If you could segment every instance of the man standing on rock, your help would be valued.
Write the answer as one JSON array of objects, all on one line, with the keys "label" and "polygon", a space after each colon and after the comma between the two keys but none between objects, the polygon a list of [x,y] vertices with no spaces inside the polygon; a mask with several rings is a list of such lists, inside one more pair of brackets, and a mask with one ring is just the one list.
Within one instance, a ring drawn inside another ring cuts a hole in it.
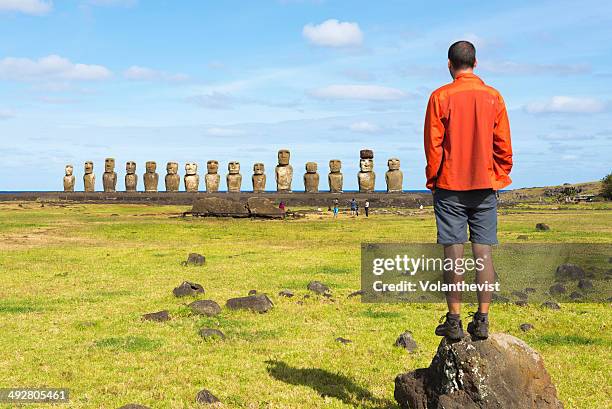
[{"label": "man standing on rock", "polygon": [[[424,127],[424,145],[427,162],[426,170],[427,188],[432,191],[437,228],[437,243],[444,245],[444,257],[454,261],[463,258],[464,244],[468,239],[466,231],[468,227],[475,261],[481,258],[483,268],[477,269],[476,278],[478,284],[493,283],[495,279],[492,257],[492,245],[497,244],[497,201],[495,192],[511,184],[512,153],[509,122],[503,98],[498,91],[484,83],[473,71],[477,64],[474,45],[467,41],[458,41],[450,46],[448,53],[448,66],[453,82],[434,91],[429,98]],[[461,302],[461,292],[446,292],[448,311],[444,323],[436,327],[436,334],[454,340],[464,337],[460,316]],[[466,330],[476,339],[488,338],[488,313],[492,292],[478,291],[479,308]],[[445,283],[455,284],[463,281],[463,276],[453,271],[444,271]]]}]

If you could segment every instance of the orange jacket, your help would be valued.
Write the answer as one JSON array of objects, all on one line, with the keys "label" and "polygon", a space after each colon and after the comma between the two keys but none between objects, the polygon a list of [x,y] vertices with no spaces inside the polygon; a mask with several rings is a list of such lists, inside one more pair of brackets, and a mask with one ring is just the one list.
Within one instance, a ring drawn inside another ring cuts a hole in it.
[{"label": "orange jacket", "polygon": [[426,173],[428,189],[440,188],[460,191],[491,188],[498,190],[510,184],[511,180],[509,176],[512,166],[512,152],[509,123],[506,108],[502,97],[497,90],[485,84],[479,77],[472,73],[464,73],[457,76],[453,82],[438,89],[432,93],[427,107],[424,130],[424,145],[427,162]]}]

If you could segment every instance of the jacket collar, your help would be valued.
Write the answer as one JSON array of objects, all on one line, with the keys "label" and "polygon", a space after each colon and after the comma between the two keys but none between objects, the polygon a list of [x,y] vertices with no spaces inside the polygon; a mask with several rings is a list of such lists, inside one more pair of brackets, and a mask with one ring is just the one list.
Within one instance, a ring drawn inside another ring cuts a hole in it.
[{"label": "jacket collar", "polygon": [[455,78],[454,82],[455,81],[460,80],[474,80],[478,81],[483,82],[478,76],[473,73],[465,72],[460,74]]}]

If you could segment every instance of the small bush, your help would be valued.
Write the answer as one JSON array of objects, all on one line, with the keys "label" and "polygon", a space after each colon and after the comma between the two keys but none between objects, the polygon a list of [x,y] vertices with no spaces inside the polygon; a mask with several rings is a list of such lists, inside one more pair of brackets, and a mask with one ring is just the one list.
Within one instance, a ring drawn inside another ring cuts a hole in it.
[{"label": "small bush", "polygon": [[600,194],[606,199],[608,200],[612,200],[612,173],[610,173],[602,179],[602,186]]}]

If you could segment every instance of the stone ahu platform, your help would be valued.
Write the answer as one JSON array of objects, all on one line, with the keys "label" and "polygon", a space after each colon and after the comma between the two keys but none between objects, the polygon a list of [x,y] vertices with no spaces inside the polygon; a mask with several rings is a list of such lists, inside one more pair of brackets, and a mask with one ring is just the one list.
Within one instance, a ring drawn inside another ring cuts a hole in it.
[{"label": "stone ahu platform", "polygon": [[366,193],[350,192],[335,193],[325,192],[312,193],[304,192],[271,192],[261,193],[245,192],[235,193],[221,192],[215,193],[195,192],[48,192],[13,192],[9,193],[0,193],[0,202],[15,201],[58,201],[84,203],[110,203],[180,205],[192,205],[195,199],[210,197],[216,197],[238,201],[245,202],[251,197],[265,197],[277,203],[284,201],[288,207],[297,206],[308,206],[327,207],[332,205],[335,199],[339,200],[340,207],[348,207],[352,198],[356,199],[363,208],[363,202],[368,199],[372,208],[391,207],[415,208],[421,205],[426,206],[432,203],[432,194],[412,192],[393,193],[381,192]]}]

